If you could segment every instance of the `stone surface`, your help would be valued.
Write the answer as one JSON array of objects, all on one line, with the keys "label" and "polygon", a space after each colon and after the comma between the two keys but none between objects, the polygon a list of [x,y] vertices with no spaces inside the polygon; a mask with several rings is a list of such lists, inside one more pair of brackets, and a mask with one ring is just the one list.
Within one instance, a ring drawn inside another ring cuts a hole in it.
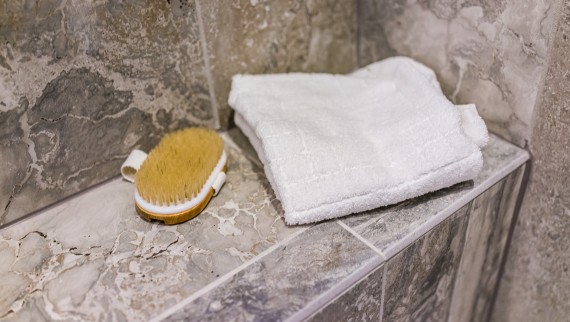
[{"label": "stone surface", "polygon": [[0,226],[71,194],[117,175],[119,166],[132,148],[150,149],[164,133],[184,126],[195,125],[214,126],[215,122],[210,96],[194,2],[182,1],[101,1],[75,2],[63,0],[44,1],[0,1],[0,125],[0,162],[3,166],[0,172]]},{"label": "stone surface", "polygon": [[555,21],[557,0],[449,1],[427,0],[358,0],[359,46],[358,53],[360,66],[391,56],[400,55],[411,56],[435,70],[446,94],[457,103],[475,103],[480,113],[485,119],[489,129],[523,147],[530,136],[532,114],[541,80],[547,65],[546,60],[549,43],[549,34]]},{"label": "stone surface", "polygon": [[231,76],[238,73],[247,73],[251,74],[301,71],[312,72],[346,73],[356,68],[356,1],[304,0],[278,0],[240,0],[229,2],[221,0],[201,1],[205,32],[208,45],[208,56],[222,127],[226,127],[230,117],[230,110],[227,104],[227,100],[231,83]]},{"label": "stone surface", "polygon": [[[400,251],[412,241],[418,238],[433,226],[432,222],[436,216],[454,205],[459,208],[485,190],[482,186],[490,186],[490,182],[497,182],[500,178],[492,178],[498,174],[497,169],[503,169],[513,163],[513,159],[517,161],[515,168],[524,163],[528,158],[528,153],[496,137],[491,135],[488,145],[483,149],[484,165],[481,172],[474,181],[461,183],[452,187],[445,189],[403,202],[394,206],[384,207],[360,214],[347,217],[341,220],[372,243],[389,257]],[[432,225],[426,229],[421,229],[427,225]],[[504,177],[509,173],[503,173]]]},{"label": "stone surface", "polygon": [[355,285],[310,318],[309,321],[314,322],[323,321],[321,322],[340,321],[350,322],[369,321],[381,321],[382,298],[384,266],[382,265],[360,281]]},{"label": "stone surface", "polygon": [[467,226],[470,203],[401,252],[386,262],[385,289],[385,298],[383,314],[383,321],[446,321],[450,305],[454,282],[459,265]]},{"label": "stone surface", "polygon": [[[362,242],[340,222],[330,221],[315,226],[285,227],[281,209],[248,142],[238,130],[223,135],[229,158],[228,180],[218,196],[211,201],[204,213],[189,222],[175,226],[166,226],[143,221],[136,213],[133,206],[134,185],[120,180],[112,180],[27,219],[0,230],[0,321],[39,320],[124,320],[145,321],[158,317],[166,317],[185,307],[176,317],[194,319],[216,318],[225,314],[245,319],[266,318],[309,317],[382,264],[385,258]],[[404,248],[425,234],[427,216],[437,231],[451,227],[446,220],[452,214],[428,198],[422,203],[416,203],[391,214],[394,221],[405,217],[411,230],[405,230],[399,225],[389,226],[380,233],[397,238],[390,242]],[[485,151],[486,179],[464,187],[468,191],[452,203],[466,204],[527,159],[527,153],[493,136],[490,146]],[[349,294],[359,293],[356,288],[339,297],[347,303],[353,298],[358,309],[369,318],[376,318],[380,311],[369,310],[377,307],[380,271],[376,270],[358,286],[366,289],[366,296],[354,297]],[[375,215],[350,216],[358,221],[367,216],[373,223]],[[216,299],[227,299],[223,306],[218,306]],[[350,316],[349,306],[344,306],[343,312]],[[425,216],[406,216],[423,211]],[[440,241],[432,249],[439,249]],[[414,284],[412,289],[424,284]]]},{"label": "stone surface", "polygon": [[114,180],[57,206],[42,214],[11,226],[0,232],[0,319],[10,321],[32,319],[107,320],[137,320],[146,321],[302,228],[284,226],[280,209],[260,168],[249,162],[225,135],[229,161],[228,180],[218,196],[214,198],[200,216],[184,224],[173,226],[149,223],[141,219],[135,212],[133,201],[134,185],[121,180]]},{"label": "stone surface", "polygon": [[523,166],[482,194],[473,201],[470,211],[469,220],[461,259],[452,297],[452,301],[448,321],[488,321],[494,295],[498,285],[499,273],[505,253],[507,240],[514,215],[516,202],[520,189],[524,170]]},{"label": "stone surface", "polygon": [[492,320],[497,321],[566,321],[570,310],[570,230],[570,61],[567,56],[570,51],[570,1],[565,0],[564,5],[552,45],[549,68],[546,76],[545,85],[541,92],[541,102],[535,117],[533,134],[530,141],[530,149],[534,158],[530,179],[521,210],[520,217],[515,230],[504,276]]},{"label": "stone surface", "polygon": [[231,320],[246,321],[282,321],[301,309],[309,302],[341,281],[366,262],[377,260],[379,255],[335,222],[329,221],[317,225],[298,236],[292,241],[280,247],[238,273],[226,282],[190,303],[182,309],[165,320],[168,321],[227,321]]}]

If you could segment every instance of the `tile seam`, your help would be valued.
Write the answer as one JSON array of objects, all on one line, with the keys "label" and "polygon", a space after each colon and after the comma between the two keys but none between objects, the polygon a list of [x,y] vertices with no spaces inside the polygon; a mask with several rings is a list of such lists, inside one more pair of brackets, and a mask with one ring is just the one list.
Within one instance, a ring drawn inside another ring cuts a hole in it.
[{"label": "tile seam", "polygon": [[[352,286],[341,292],[334,297],[322,307],[317,310],[307,318],[310,319],[317,315],[317,313],[321,312],[322,309],[324,309],[341,298],[349,292],[361,282],[370,277],[375,273],[377,269],[381,269],[384,270],[383,266],[381,268],[373,269],[355,282]],[[380,264],[380,265],[384,265],[384,263]]]},{"label": "tile seam", "polygon": [[149,321],[154,322],[161,321],[182,309],[189,304],[198,298],[214,289],[233,277],[235,275],[271,253],[278,248],[288,243],[313,226],[303,228],[268,248],[256,256],[237,267],[193,293],[176,304],[168,308]]},{"label": "tile seam", "polygon": [[385,263],[383,268],[382,283],[381,301],[380,314],[380,322],[383,322],[383,318],[385,302],[385,292],[387,280],[387,267],[388,263]]},{"label": "tile seam", "polygon": [[205,32],[205,26],[203,20],[201,7],[200,0],[195,0],[196,14],[199,29],[200,39],[202,50],[202,54],[204,61],[204,67],[206,75],[208,86],[210,99],[211,103],[212,113],[214,120],[214,125],[216,129],[220,129],[220,123],[219,108],[216,97],[215,92],[214,83],[210,66],[209,51],[208,53],[207,42]]},{"label": "tile seam", "polygon": [[345,278],[333,286],[328,290],[322,293],[312,300],[308,302],[308,304],[292,315],[284,320],[288,322],[292,322],[305,321],[316,313],[337,297],[350,289],[354,286],[361,280],[372,272],[380,265],[384,264],[384,259],[378,256],[376,260],[372,260],[345,277]]},{"label": "tile seam", "polygon": [[338,219],[335,222],[354,237],[364,244],[378,255],[377,259],[365,264],[347,276],[342,280],[310,301],[302,308],[289,317],[284,320],[290,322],[304,321],[313,315],[321,309],[328,303],[351,288],[356,285],[356,283],[369,274],[386,261],[386,256],[378,249],[368,241]]},{"label": "tile seam", "polygon": [[387,256],[379,249],[370,242],[347,225],[339,220],[337,218],[336,222],[342,227],[355,237],[365,244],[367,246],[377,253],[383,260],[387,260]]}]

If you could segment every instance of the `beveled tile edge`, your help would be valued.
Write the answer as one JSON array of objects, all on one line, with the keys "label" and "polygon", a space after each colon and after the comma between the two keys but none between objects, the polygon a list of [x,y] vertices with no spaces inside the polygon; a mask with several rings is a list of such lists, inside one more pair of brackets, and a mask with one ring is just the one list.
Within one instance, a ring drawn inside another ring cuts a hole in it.
[{"label": "beveled tile edge", "polygon": [[371,273],[379,266],[385,263],[384,259],[377,255],[375,258],[356,270],[334,286],[311,301],[304,307],[288,318],[285,321],[291,322],[304,321],[324,307],[324,306],[351,289],[355,285],[361,280]]},{"label": "beveled tile edge", "polygon": [[513,213],[510,226],[508,232],[508,236],[504,248],[504,253],[500,262],[496,285],[491,298],[491,304],[487,317],[486,315],[487,321],[492,321],[493,313],[498,300],[500,287],[506,268],[509,254],[515,230],[519,221],[519,216],[530,178],[533,160],[528,160],[526,164],[521,169],[520,178],[516,178],[513,186],[519,186],[519,190],[514,198]]},{"label": "beveled tile edge", "polygon": [[[385,262],[383,262],[366,274],[360,279],[358,280],[352,285],[343,291],[319,308],[314,312],[302,321],[309,320],[315,316],[329,305],[334,304],[336,301],[349,292],[361,282],[368,278],[378,270],[381,269],[382,271],[382,277],[384,277],[386,272],[385,266],[386,268]],[[384,294],[385,284],[383,279],[382,282],[381,306],[381,315],[382,313],[384,297]],[[382,318],[382,315],[379,316]],[[381,320],[378,322],[382,322]],[[290,320],[285,320],[288,321]]]},{"label": "beveled tile edge", "polygon": [[383,322],[384,309],[385,303],[386,283],[387,269],[387,265],[384,265],[383,270],[382,290],[381,295],[381,302],[380,321],[378,322]]},{"label": "beveled tile edge", "polygon": [[522,153],[505,166],[494,173],[475,187],[470,191],[453,202],[437,214],[426,221],[413,231],[409,233],[388,247],[383,252],[388,259],[391,258],[398,253],[448,218],[478,196],[506,177],[517,169],[530,159],[529,151],[523,150],[524,153]]},{"label": "beveled tile edge", "polygon": [[384,264],[387,258],[384,253],[363,237],[338,219],[334,221],[352,235],[375,252],[378,256],[373,259],[349,275],[330,289],[324,292],[310,302],[300,310],[285,320],[291,322],[304,321],[311,317],[327,305],[347,292],[358,283],[376,270],[379,266]]},{"label": "beveled tile edge", "polygon": [[152,322],[157,322],[163,320],[182,309],[187,305],[203,295],[209,292],[229,280],[235,275],[253,264],[283,245],[287,244],[306,231],[315,226],[311,225],[303,228],[285,238],[284,239],[268,248],[256,256],[245,262],[239,266],[208,284],[181,301],[167,309],[157,316],[149,320]]},{"label": "beveled tile edge", "polygon": [[219,114],[219,108],[218,103],[216,98],[214,82],[210,65],[207,42],[205,31],[205,26],[203,20],[201,7],[200,0],[194,0],[196,11],[196,16],[200,37],[200,43],[202,51],[202,55],[204,66],[206,79],[208,84],[208,89],[209,97],[211,102],[212,114],[214,121],[214,125],[215,129],[220,129],[221,126]]},{"label": "beveled tile edge", "polygon": [[335,219],[336,223],[338,224],[370,248],[374,251],[385,260],[387,259],[386,255],[372,243],[355,231],[350,227],[344,223],[339,219]]}]

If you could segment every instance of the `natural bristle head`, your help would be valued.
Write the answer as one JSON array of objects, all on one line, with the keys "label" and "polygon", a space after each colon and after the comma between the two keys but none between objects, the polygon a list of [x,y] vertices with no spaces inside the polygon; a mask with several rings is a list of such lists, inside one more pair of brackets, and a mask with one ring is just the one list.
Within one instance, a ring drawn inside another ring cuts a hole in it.
[{"label": "natural bristle head", "polygon": [[217,133],[211,130],[203,128],[190,128],[167,134],[150,153],[135,176],[136,189],[142,198],[151,203],[158,205],[178,204],[191,199],[199,193],[219,161],[223,151],[223,141]]}]

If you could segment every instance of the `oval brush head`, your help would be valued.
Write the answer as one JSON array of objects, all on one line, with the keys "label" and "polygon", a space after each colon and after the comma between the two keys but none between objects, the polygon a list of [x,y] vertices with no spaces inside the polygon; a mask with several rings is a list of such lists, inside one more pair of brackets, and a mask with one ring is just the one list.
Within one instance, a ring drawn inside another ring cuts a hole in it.
[{"label": "oval brush head", "polygon": [[203,210],[215,192],[213,187],[220,178],[225,179],[226,156],[223,149],[223,142],[220,136],[212,130],[201,128],[190,128],[167,134],[149,154],[135,175],[135,200],[137,209],[140,215],[147,219],[161,220],[167,224],[175,224],[191,219]]}]

